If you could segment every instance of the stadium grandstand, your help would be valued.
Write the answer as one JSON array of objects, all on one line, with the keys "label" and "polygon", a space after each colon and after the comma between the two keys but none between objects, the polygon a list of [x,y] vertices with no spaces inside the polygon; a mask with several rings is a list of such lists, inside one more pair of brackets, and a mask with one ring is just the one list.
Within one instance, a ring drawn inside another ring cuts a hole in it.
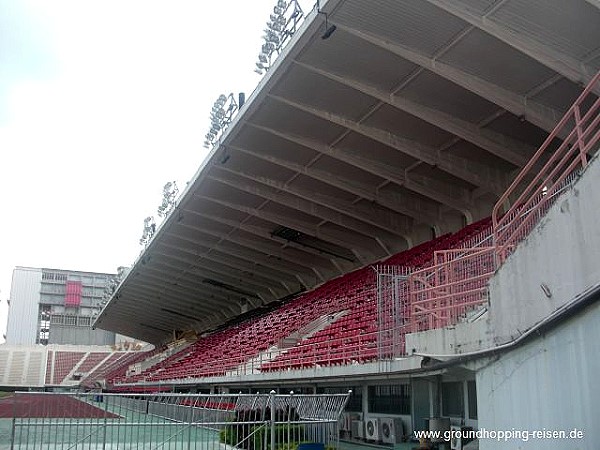
[{"label": "stadium grandstand", "polygon": [[[596,258],[600,247],[599,149],[600,141],[600,6],[596,0],[327,0],[315,6],[267,69],[259,85],[215,140],[209,154],[95,320],[94,327],[154,344],[150,352],[108,352],[91,349],[63,354],[49,348],[36,365],[45,386],[72,384],[118,394],[173,392],[221,395],[277,392],[325,395],[350,391],[338,433],[351,442],[413,448],[416,430],[513,432],[504,440],[481,436],[473,441],[453,439],[450,448],[500,448],[593,449],[600,443],[600,386],[592,381],[600,374],[600,275]],[[525,442],[521,431],[543,431],[543,442]]]},{"label": "stadium grandstand", "polygon": [[[128,367],[142,357],[148,358],[151,354],[152,345],[141,348],[126,341],[118,346],[52,344],[45,346],[10,345],[10,344],[0,346],[0,386],[13,389],[32,388],[52,390],[54,388],[77,388],[90,377],[100,380],[107,378],[112,372],[121,373],[117,370],[123,366]],[[88,387],[97,387],[96,384]]]}]

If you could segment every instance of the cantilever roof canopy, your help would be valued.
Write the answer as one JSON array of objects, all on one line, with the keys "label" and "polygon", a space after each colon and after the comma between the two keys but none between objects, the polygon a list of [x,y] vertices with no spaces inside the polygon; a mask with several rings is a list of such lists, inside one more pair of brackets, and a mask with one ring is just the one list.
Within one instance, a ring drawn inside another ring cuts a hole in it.
[{"label": "cantilever roof canopy", "polygon": [[330,0],[321,7],[337,30],[324,40],[325,15],[313,10],[190,182],[172,215],[164,222],[96,322],[96,326],[156,343],[169,338],[174,330],[207,330],[239,314],[243,305],[253,308],[281,299],[431,238],[433,234],[456,230],[466,223],[489,214],[493,203],[600,67],[600,4],[593,0]]}]

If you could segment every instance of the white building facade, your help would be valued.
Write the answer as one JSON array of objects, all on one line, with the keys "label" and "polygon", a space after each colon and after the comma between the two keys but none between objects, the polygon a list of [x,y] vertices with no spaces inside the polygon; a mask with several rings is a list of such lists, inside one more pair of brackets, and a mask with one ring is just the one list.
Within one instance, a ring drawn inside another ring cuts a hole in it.
[{"label": "white building facade", "polygon": [[115,343],[115,333],[100,330],[93,330],[91,326],[94,315],[99,310],[105,289],[114,275],[110,274],[41,268],[17,267],[13,271],[6,339],[6,343],[11,345],[60,344],[101,345],[111,345]]}]

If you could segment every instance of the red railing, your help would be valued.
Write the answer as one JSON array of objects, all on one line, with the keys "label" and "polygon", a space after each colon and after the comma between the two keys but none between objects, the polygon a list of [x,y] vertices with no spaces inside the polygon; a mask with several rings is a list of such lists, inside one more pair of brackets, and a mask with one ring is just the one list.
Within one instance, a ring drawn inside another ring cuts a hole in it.
[{"label": "red railing", "polygon": [[[561,192],[575,180],[580,170],[586,167],[591,152],[595,151],[600,138],[600,100],[594,93],[600,91],[600,73],[599,71],[513,182],[494,207],[492,217],[493,241],[470,242],[471,247],[435,252],[434,265],[415,272],[409,277],[409,291],[411,310],[411,331],[416,332],[454,324],[470,310],[486,302],[487,283],[497,268],[502,264],[518,243],[527,236],[552,205]],[[505,211],[503,207],[509,200],[513,205]]]},{"label": "red railing", "polygon": [[[492,217],[494,232],[494,242],[498,258],[498,265],[502,264],[518,243],[526,237],[549,208],[557,197],[557,193],[570,183],[572,175],[587,165],[589,155],[600,139],[600,99],[592,92],[600,89],[600,73],[599,71],[530,160],[496,204],[493,210]],[[504,212],[504,206],[509,200],[512,205]],[[564,140],[555,148],[559,139]]]},{"label": "red railing", "polygon": [[459,318],[465,316],[469,311],[485,302],[486,287],[488,281],[495,269],[494,259],[495,251],[494,247],[477,247],[468,249],[453,249],[434,252],[434,265],[424,268],[413,273],[409,277],[409,303],[411,307],[411,331],[415,332],[444,327],[457,322]]}]

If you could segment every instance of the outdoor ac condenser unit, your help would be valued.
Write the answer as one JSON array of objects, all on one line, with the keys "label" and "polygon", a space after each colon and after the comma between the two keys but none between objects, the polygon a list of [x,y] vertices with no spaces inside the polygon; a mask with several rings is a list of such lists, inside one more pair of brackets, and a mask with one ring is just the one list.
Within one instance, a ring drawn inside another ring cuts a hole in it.
[{"label": "outdoor ac condenser unit", "polygon": [[363,439],[364,437],[364,422],[361,420],[353,420],[352,423],[351,429],[352,437],[356,439]]},{"label": "outdoor ac condenser unit", "polygon": [[380,423],[379,418],[375,418],[371,417],[373,418],[368,418],[365,422],[365,439],[372,441],[380,441]]},{"label": "outdoor ac condenser unit", "polygon": [[389,443],[393,444],[401,442],[404,433],[402,420],[398,418],[389,418],[380,418],[380,429],[381,441],[385,443]]},{"label": "outdoor ac condenser unit", "polygon": [[472,431],[473,429],[472,427],[464,426],[451,426],[451,435],[450,446],[451,450],[462,450],[465,445],[473,439],[462,438],[466,431]]},{"label": "outdoor ac condenser unit", "polygon": [[451,426],[451,435],[450,446],[451,450],[462,450],[462,441],[461,436],[457,433],[460,433],[462,427],[458,426]]},{"label": "outdoor ac condenser unit", "polygon": [[346,412],[344,413],[343,413],[340,419],[340,431],[346,432],[351,430],[351,414]]}]

